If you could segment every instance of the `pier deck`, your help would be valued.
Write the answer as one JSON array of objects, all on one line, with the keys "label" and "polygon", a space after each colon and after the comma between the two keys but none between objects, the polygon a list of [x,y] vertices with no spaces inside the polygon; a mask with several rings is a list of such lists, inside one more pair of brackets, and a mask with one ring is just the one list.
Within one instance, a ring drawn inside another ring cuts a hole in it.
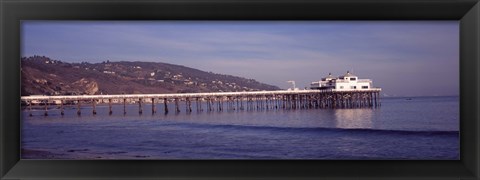
[{"label": "pier deck", "polygon": [[324,90],[289,90],[267,91],[231,92],[197,93],[154,94],[132,94],[110,95],[82,95],[60,96],[22,96],[21,99],[28,107],[30,111],[34,103],[45,105],[45,115],[48,115],[48,106],[53,105],[60,106],[62,116],[64,104],[77,104],[77,115],[81,114],[80,108],[82,103],[87,104],[91,104],[93,108],[93,114],[96,114],[96,104],[101,103],[108,103],[110,109],[109,113],[112,114],[112,104],[123,104],[124,108],[124,113],[126,113],[125,107],[127,103],[138,103],[139,107],[139,113],[143,113],[142,104],[147,103],[152,103],[152,113],[156,113],[156,103],[163,103],[165,114],[169,111],[167,103],[171,102],[175,102],[175,113],[180,112],[179,105],[180,101],[185,102],[186,108],[186,112],[192,112],[192,101],[195,101],[197,111],[203,111],[202,103],[206,103],[206,111],[215,111],[213,110],[223,111],[225,102],[227,110],[262,109],[299,109],[322,108],[356,108],[371,107],[375,108],[380,106],[380,94],[381,88],[373,88],[365,90],[336,90],[332,89]]}]

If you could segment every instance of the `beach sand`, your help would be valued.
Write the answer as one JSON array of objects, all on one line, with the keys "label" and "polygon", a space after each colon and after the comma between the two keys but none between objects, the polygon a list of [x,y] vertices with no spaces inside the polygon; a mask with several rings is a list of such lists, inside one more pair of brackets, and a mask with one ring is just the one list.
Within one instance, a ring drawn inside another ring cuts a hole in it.
[{"label": "beach sand", "polygon": [[21,152],[21,158],[24,159],[71,159],[66,157],[68,157],[68,155],[60,153],[55,153],[44,150],[32,149],[22,149]]},{"label": "beach sand", "polygon": [[84,160],[113,159],[173,159],[166,157],[155,157],[139,155],[122,154],[114,153],[93,153],[86,149],[82,149],[68,150],[64,152],[54,152],[53,150],[39,149],[26,149],[22,148],[21,153],[21,159],[41,160],[45,159],[46,160],[58,159],[59,160]]}]

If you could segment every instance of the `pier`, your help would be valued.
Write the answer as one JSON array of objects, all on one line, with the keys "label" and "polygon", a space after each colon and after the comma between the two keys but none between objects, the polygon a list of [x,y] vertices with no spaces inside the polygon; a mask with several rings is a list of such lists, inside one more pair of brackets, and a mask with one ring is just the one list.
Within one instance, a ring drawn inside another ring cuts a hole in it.
[{"label": "pier", "polygon": [[[123,113],[127,114],[126,107],[127,104],[138,104],[138,113],[143,114],[143,104],[151,104],[151,114],[157,113],[157,104],[164,104],[163,112],[166,114],[170,112],[168,103],[173,103],[174,107],[173,112],[178,113],[184,111],[188,113],[192,112],[192,106],[195,106],[197,112],[208,111],[228,111],[251,110],[288,109],[294,109],[359,108],[376,108],[381,106],[380,95],[381,88],[372,88],[365,90],[341,90],[335,89],[313,90],[289,90],[267,91],[231,92],[197,93],[155,94],[133,94],[111,95],[82,95],[60,96],[22,96],[20,101],[27,106],[31,117],[33,104],[44,106],[44,115],[48,117],[48,106],[57,106],[60,110],[62,115],[64,115],[64,105],[68,104],[77,106],[77,114],[82,115],[81,106],[91,106],[93,115],[97,114],[96,107],[100,102],[109,105],[109,115],[113,114],[112,109],[112,105],[123,105]],[[180,103],[185,103],[185,109],[180,109]]]}]

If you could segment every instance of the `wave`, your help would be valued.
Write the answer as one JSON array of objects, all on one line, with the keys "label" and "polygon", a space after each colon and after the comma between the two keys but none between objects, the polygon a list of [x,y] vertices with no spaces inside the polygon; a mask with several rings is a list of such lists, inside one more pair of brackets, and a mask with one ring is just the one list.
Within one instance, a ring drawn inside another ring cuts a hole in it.
[{"label": "wave", "polygon": [[356,128],[340,128],[318,127],[284,127],[266,126],[244,125],[236,125],[230,124],[226,125],[198,124],[188,124],[187,126],[194,128],[210,128],[215,129],[220,128],[218,129],[243,130],[260,130],[282,132],[296,132],[315,133],[322,132],[339,133],[372,134],[387,134],[410,135],[439,135],[458,136],[460,131],[449,131],[427,130],[422,131],[420,130],[400,130],[378,129]]}]

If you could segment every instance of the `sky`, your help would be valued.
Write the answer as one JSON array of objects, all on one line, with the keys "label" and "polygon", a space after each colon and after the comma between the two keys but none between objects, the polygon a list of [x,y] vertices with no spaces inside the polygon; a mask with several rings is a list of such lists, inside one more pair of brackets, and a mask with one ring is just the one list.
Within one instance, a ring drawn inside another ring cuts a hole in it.
[{"label": "sky", "polygon": [[330,73],[336,77],[350,71],[361,79],[372,79],[374,87],[381,87],[385,96],[438,96],[459,95],[459,21],[454,21],[21,21],[21,57],[40,55],[67,62],[139,61],[162,62],[181,65],[207,71],[250,78],[285,89],[292,87],[288,80],[293,80],[299,88],[309,87],[311,82],[318,81]]}]

